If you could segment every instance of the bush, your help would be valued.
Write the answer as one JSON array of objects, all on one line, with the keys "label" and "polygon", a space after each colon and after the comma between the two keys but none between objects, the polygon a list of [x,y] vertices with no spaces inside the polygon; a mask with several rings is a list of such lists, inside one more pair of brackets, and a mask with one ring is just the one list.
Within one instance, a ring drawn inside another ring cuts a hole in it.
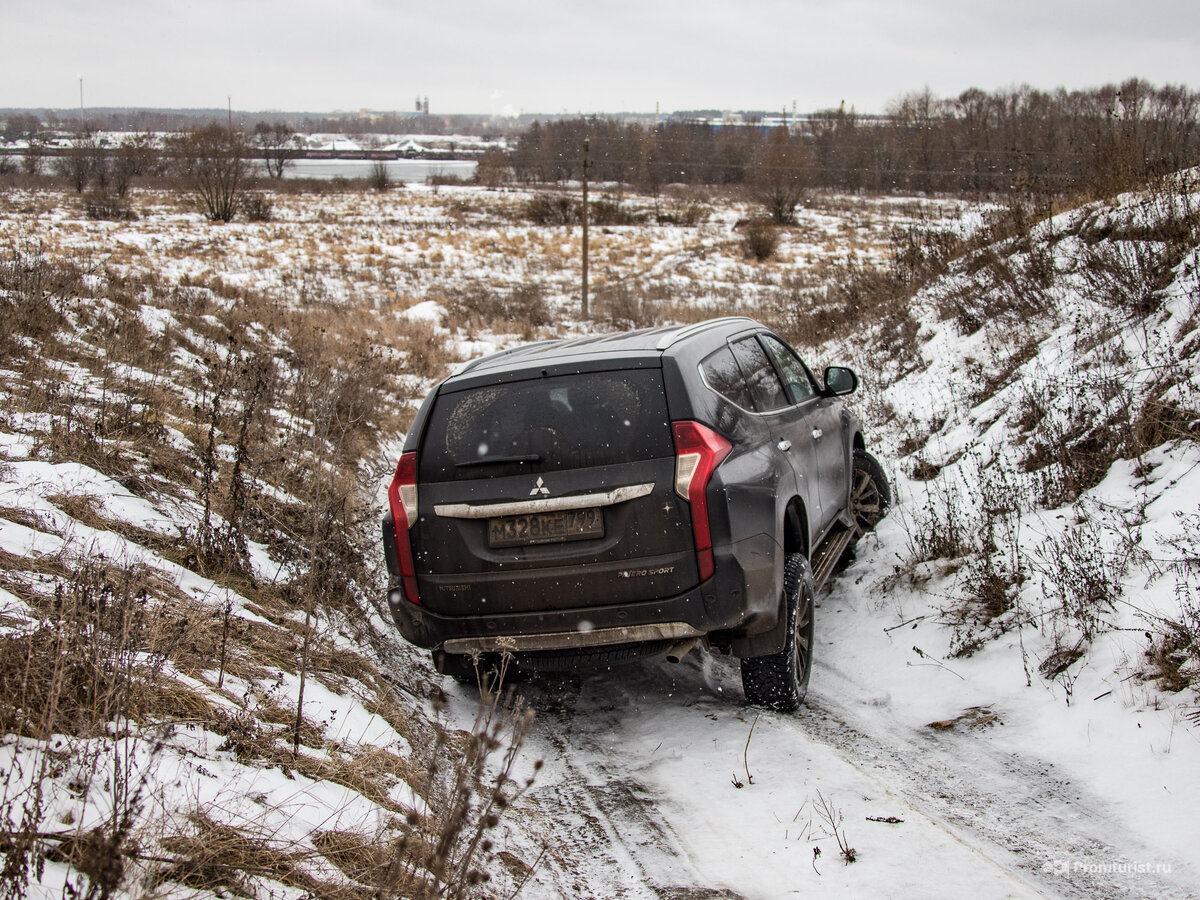
[{"label": "bush", "polygon": [[56,158],[54,166],[56,174],[66,179],[78,193],[82,193],[89,183],[99,181],[103,184],[106,177],[107,160],[95,136],[81,135],[74,140],[64,153]]},{"label": "bush", "polygon": [[58,733],[89,737],[105,733],[105,726],[114,721],[148,718],[157,698],[154,688],[161,668],[179,634],[171,631],[168,616],[152,596],[158,582],[154,573],[135,564],[116,566],[100,556],[61,560],[54,595],[33,598],[44,617],[33,632],[5,635],[0,672],[0,730],[40,739]]},{"label": "bush", "polygon": [[589,204],[589,221],[596,226],[621,226],[642,224],[646,219],[646,215],[626,208],[615,201],[602,199]]},{"label": "bush", "polygon": [[971,510],[971,505],[958,484],[946,480],[931,483],[924,506],[911,514],[915,517],[908,525],[906,565],[911,568],[925,562],[941,559],[955,560],[973,554],[978,550],[979,519]]},{"label": "bush", "polygon": [[[1180,602],[1179,619],[1159,619],[1155,624],[1156,634],[1146,633],[1151,641],[1145,655],[1152,668],[1148,674],[1165,690],[1178,691],[1190,685],[1200,684],[1200,511],[1188,514],[1177,512],[1176,516],[1181,529],[1179,535],[1167,541],[1170,551],[1168,572],[1175,577],[1175,593]],[[1193,723],[1200,726],[1200,708],[1190,714]]]},{"label": "bush", "polygon": [[656,217],[658,224],[694,227],[707,221],[712,214],[711,198],[698,189],[691,189],[670,199],[666,209]]},{"label": "bush", "polygon": [[263,222],[271,220],[273,213],[273,205],[269,197],[261,192],[249,192],[241,199],[241,209],[247,220],[253,222]]},{"label": "bush", "polygon": [[923,223],[905,228],[894,228],[891,234],[892,256],[892,268],[902,279],[915,284],[924,284],[947,273],[950,261],[962,252],[963,242],[957,233],[951,230],[931,227]]},{"label": "bush", "polygon": [[1113,550],[1106,547],[1105,532],[1114,533],[1112,527],[1106,527],[1086,509],[1076,507],[1079,524],[1064,531],[1063,535],[1050,537],[1037,548],[1030,565],[1039,574],[1051,626],[1057,636],[1074,635],[1086,645],[1097,635],[1112,628],[1108,621],[1123,593],[1123,583],[1131,562],[1129,544]]},{"label": "bush", "polygon": [[426,177],[426,183],[435,188],[443,186],[462,186],[470,183],[470,180],[457,175],[439,172],[435,172]]},{"label": "bush", "polygon": [[87,217],[94,220],[129,221],[135,220],[137,216],[127,198],[111,192],[103,188],[95,188],[84,195],[84,207]]},{"label": "bush", "polygon": [[580,206],[570,197],[563,194],[538,193],[527,201],[524,208],[525,216],[532,224],[544,226],[559,225],[573,225],[580,222]]},{"label": "bush", "polygon": [[1103,240],[1086,247],[1082,253],[1081,270],[1085,282],[1092,296],[1105,306],[1124,312],[1132,318],[1143,317],[1155,311],[1161,303],[1164,289],[1174,280],[1173,270],[1193,248],[1186,245],[1177,247],[1139,240],[1125,241]]},{"label": "bush", "polygon": [[490,189],[494,189],[512,180],[512,170],[506,153],[495,149],[486,151],[479,160],[474,173],[473,181]]},{"label": "bush", "polygon": [[526,335],[531,335],[535,329],[552,323],[551,311],[545,296],[545,290],[540,284],[531,283],[518,286],[506,293],[488,286],[471,285],[453,290],[445,300],[448,321],[455,324],[485,326],[516,330]]},{"label": "bush", "polygon": [[270,123],[261,120],[255,126],[252,139],[262,158],[269,177],[275,180],[282,180],[285,170],[293,166],[295,157],[300,153],[300,140],[286,122],[278,122]]},{"label": "bush", "polygon": [[12,353],[10,345],[23,337],[39,342],[49,340],[69,322],[65,314],[67,300],[79,292],[89,271],[80,261],[56,255],[41,242],[15,241],[0,249],[0,312],[6,323],[5,329],[0,329],[0,348]]},{"label": "bush", "polygon": [[747,258],[760,262],[771,259],[776,253],[779,242],[779,235],[776,227],[768,221],[760,219],[753,219],[745,226],[742,238],[742,248]]},{"label": "bush", "polygon": [[31,138],[27,149],[21,161],[23,173],[27,176],[34,177],[42,174],[42,164],[45,157],[45,144],[37,138]]},{"label": "bush", "polygon": [[545,297],[544,288],[539,284],[530,283],[516,287],[509,296],[507,307],[507,317],[525,326],[525,330],[550,325],[552,321],[551,311]]},{"label": "bush", "polygon": [[371,172],[368,178],[369,183],[372,189],[378,192],[386,192],[392,187],[392,179],[387,164],[386,160],[376,160],[372,163]]},{"label": "bush", "polygon": [[653,304],[649,302],[642,290],[636,286],[632,288],[623,283],[601,286],[595,293],[594,305],[602,320],[615,327],[623,329],[648,327],[658,324],[659,317]]}]

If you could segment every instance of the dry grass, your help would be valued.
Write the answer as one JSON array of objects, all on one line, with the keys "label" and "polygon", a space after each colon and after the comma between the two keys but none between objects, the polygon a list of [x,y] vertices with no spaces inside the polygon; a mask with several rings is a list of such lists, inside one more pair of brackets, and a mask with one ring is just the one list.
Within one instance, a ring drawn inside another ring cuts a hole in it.
[{"label": "dry grass", "polygon": [[230,826],[214,819],[220,811],[195,811],[188,818],[188,827],[162,841],[163,848],[174,857],[173,861],[158,866],[148,879],[151,888],[158,888],[173,883],[200,890],[249,898],[258,897],[257,883],[267,881],[304,891],[309,895],[337,900],[365,900],[373,894],[366,888],[315,874],[311,863],[318,854],[260,829]]},{"label": "dry grass", "polygon": [[459,360],[449,347],[446,336],[437,330],[433,324],[425,321],[415,320],[408,324],[395,349],[404,354],[404,367],[405,371],[419,378],[431,381],[441,380],[448,374],[451,366]]},{"label": "dry grass", "polygon": [[[488,834],[525,787],[512,782],[512,768],[530,718],[519,707],[486,693],[474,731],[457,735],[437,727],[420,769],[411,760],[377,748],[353,755],[293,755],[247,719],[225,722],[229,743],[242,755],[263,755],[266,761],[314,779],[332,781],[356,791],[395,815],[376,831],[322,830],[310,836],[311,845],[282,839],[266,829],[222,824],[220,810],[197,810],[188,816],[186,825],[160,842],[170,861],[162,861],[151,877],[153,885],[172,883],[252,897],[256,883],[276,882],[326,897],[465,898],[491,879],[485,868],[497,855]],[[432,813],[425,817],[392,801],[388,792],[401,781],[415,788],[429,803]]]},{"label": "dry grass", "polygon": [[[347,786],[395,817],[377,833],[328,830],[302,845],[222,820],[220,809],[199,810],[162,845],[170,861],[154,865],[158,882],[251,896],[272,882],[320,896],[464,896],[500,865],[488,834],[524,787],[512,781],[512,763],[528,723],[519,707],[490,706],[473,733],[451,733],[408,700],[422,677],[409,671],[394,685],[384,679],[362,622],[377,597],[377,447],[409,426],[414,401],[455,362],[451,340],[502,333],[534,339],[569,325],[576,309],[580,234],[568,225],[521,226],[523,195],[443,189],[375,194],[325,182],[317,203],[287,182],[270,196],[272,221],[221,229],[205,225],[168,193],[138,192],[136,222],[100,224],[62,217],[44,194],[0,196],[0,312],[16,324],[0,337],[7,415],[46,459],[86,463],[154,502],[169,492],[186,511],[179,536],[165,536],[113,518],[96,498],[65,493],[49,500],[69,516],[232,589],[242,599],[228,606],[184,597],[148,571],[87,573],[74,560],[0,557],[0,583],[54,623],[59,596],[81,612],[57,631],[8,632],[0,673],[5,714],[26,735],[45,734],[52,724],[26,713],[26,680],[51,685],[33,699],[56,710],[60,728],[98,735],[115,716],[130,726],[191,718],[247,766],[273,766]],[[914,227],[889,235],[890,207],[861,198],[814,198],[851,225],[840,229],[813,219],[781,234],[775,262],[744,261],[727,199],[681,193],[653,200],[613,197],[591,239],[596,318],[616,329],[738,312],[767,317],[787,336],[810,349],[856,334],[871,367],[894,376],[916,365],[919,342],[910,303],[919,285],[957,265],[958,246],[922,205],[906,211]],[[978,523],[961,514],[966,500],[946,496],[913,529],[912,559],[960,558],[963,575],[962,648],[1014,619],[1022,572],[1008,565],[985,566]],[[981,256],[971,277],[993,291],[981,300],[966,290],[946,312],[964,332],[991,316],[1020,317],[1058,277],[1026,241],[1011,212],[1012,251]],[[414,758],[334,742],[325,723],[296,714],[299,699],[279,688],[287,674],[356,696],[419,749]],[[1193,433],[1195,418],[1164,384],[1158,400],[1129,411],[1138,444]],[[398,314],[427,298],[442,298],[449,312],[440,328]],[[86,846],[129,847],[110,830],[61,853],[89,878]],[[1189,673],[1188,645],[1156,650],[1156,671]],[[431,816],[417,817],[390,797],[402,780],[430,803]],[[1087,571],[1038,572],[1055,598]],[[6,863],[25,873],[42,850],[29,843],[8,853]],[[251,564],[251,544],[262,544],[280,568],[267,577]],[[48,523],[21,510],[2,510],[10,520],[45,532]],[[626,226],[652,212],[685,227]],[[106,597],[104,615],[86,619],[84,597]],[[208,687],[207,695],[174,679],[167,667]],[[88,255],[101,239],[111,252],[101,265]],[[37,833],[39,804],[31,803],[25,832]],[[69,667],[43,648],[71,647]],[[341,632],[362,644],[363,653],[347,650]],[[124,878],[94,870],[98,884]],[[465,270],[489,273],[467,284]]]},{"label": "dry grass", "polygon": [[[225,258],[224,238],[185,239],[175,252],[201,267],[171,283],[147,269],[131,277],[111,266],[83,268],[57,247],[23,242],[0,251],[0,296],[14,325],[4,336],[4,365],[16,375],[6,383],[6,410],[33,439],[35,454],[54,462],[84,463],[155,501],[161,484],[204,510],[199,522],[180,521],[180,536],[158,534],[112,516],[99,496],[67,492],[46,498],[81,527],[107,532],[167,563],[182,565],[237,591],[277,624],[264,623],[185,596],[153,569],[92,557],[0,557],[1,582],[29,606],[34,619],[6,618],[0,653],[0,729],[34,739],[62,733],[77,741],[184,721],[211,729],[249,765],[284,765],[344,785],[401,816],[406,813],[387,793],[400,779],[421,786],[423,769],[385,750],[340,749],[328,743],[322,722],[300,721],[268,688],[235,711],[172,676],[175,671],[217,688],[226,679],[242,686],[268,683],[279,673],[305,673],[344,690],[366,677],[373,686],[357,689],[400,727],[408,723],[370,662],[311,632],[337,609],[341,618],[361,618],[360,597],[373,584],[367,524],[375,519],[374,496],[362,462],[408,413],[409,382],[400,382],[377,348],[406,337],[402,324],[380,318],[370,306],[345,306],[328,294],[306,309],[251,290],[203,266]],[[2,806],[17,835],[2,847],[6,884],[23,885],[43,860],[61,861],[95,890],[111,891],[131,875],[121,862],[136,857],[124,831],[81,834],[58,842],[39,839],[48,806],[39,786],[53,758],[47,745],[32,758],[35,790],[29,794],[28,769],[4,776]],[[172,880],[247,885],[273,865],[262,855],[242,860],[257,873],[203,855],[211,839],[188,847],[200,860],[167,876]],[[301,574],[299,584],[262,585],[248,564],[248,541],[264,542]],[[329,897],[333,890],[285,865],[270,876]],[[45,517],[13,509],[5,517],[39,531],[51,531]],[[159,310],[163,325],[152,331],[141,315],[147,305]],[[92,864],[102,843],[116,868],[102,871]],[[307,750],[297,755],[286,747],[293,730]],[[343,248],[337,265],[354,267],[353,255]],[[307,627],[295,623],[296,608],[308,609]],[[198,825],[207,838],[236,838]],[[235,854],[252,849],[233,841]]]},{"label": "dry grass", "polygon": [[190,691],[164,677],[164,666],[190,625],[190,619],[179,607],[161,600],[175,592],[160,576],[142,566],[119,566],[100,557],[84,556],[76,558],[64,557],[43,569],[53,574],[53,592],[29,591],[25,597],[40,618],[25,630],[0,636],[4,646],[0,668],[0,724],[6,731],[42,739],[55,732],[83,736],[103,735],[112,721],[153,722],[167,710],[207,706],[192,699]]},{"label": "dry grass", "polygon": [[[1180,602],[1180,611],[1177,618],[1154,620],[1152,632],[1148,632],[1148,645],[1145,655],[1147,663],[1147,677],[1156,681],[1163,690],[1177,692],[1189,687],[1200,688],[1200,508],[1194,513],[1178,514],[1179,534],[1167,542],[1167,573],[1176,578],[1176,594]],[[1192,718],[1198,725],[1197,717],[1193,712]]]},{"label": "dry grass", "polygon": [[1162,624],[1158,634],[1151,636],[1145,655],[1147,665],[1146,678],[1156,682],[1160,690],[1172,693],[1180,692],[1195,684],[1200,675],[1200,632],[1184,623],[1168,622]]},{"label": "dry grass", "polygon": [[768,321],[788,340],[800,347],[818,348],[843,339],[850,334],[860,335],[877,364],[900,376],[910,371],[919,360],[917,335],[918,327],[910,308],[910,301],[917,287],[891,272],[851,260],[843,263],[824,263],[815,268],[812,274],[776,295],[767,314]]}]

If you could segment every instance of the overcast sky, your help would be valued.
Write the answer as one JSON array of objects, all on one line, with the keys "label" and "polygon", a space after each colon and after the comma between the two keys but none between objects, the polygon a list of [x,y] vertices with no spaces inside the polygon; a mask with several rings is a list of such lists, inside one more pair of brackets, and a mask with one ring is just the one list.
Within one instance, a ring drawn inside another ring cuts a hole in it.
[{"label": "overcast sky", "polygon": [[972,86],[989,90],[1024,83],[1044,89],[1093,87],[1133,77],[1200,88],[1200,2],[1196,0],[691,0],[593,0],[589,2],[374,0],[0,0],[0,107],[77,108],[81,76],[85,107],[225,107],[254,111],[407,110],[427,95],[432,113],[527,113],[647,111],[707,108],[816,110],[845,103],[861,112],[882,112],[891,98],[928,86],[938,96],[953,96]]}]

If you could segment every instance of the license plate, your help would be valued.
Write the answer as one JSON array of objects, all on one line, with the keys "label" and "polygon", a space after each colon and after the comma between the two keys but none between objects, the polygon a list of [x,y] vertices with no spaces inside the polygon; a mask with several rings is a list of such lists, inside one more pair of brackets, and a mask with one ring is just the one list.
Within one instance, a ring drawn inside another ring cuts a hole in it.
[{"label": "license plate", "polygon": [[561,542],[602,537],[604,533],[602,511],[598,508],[558,511],[488,519],[488,544],[493,548]]}]

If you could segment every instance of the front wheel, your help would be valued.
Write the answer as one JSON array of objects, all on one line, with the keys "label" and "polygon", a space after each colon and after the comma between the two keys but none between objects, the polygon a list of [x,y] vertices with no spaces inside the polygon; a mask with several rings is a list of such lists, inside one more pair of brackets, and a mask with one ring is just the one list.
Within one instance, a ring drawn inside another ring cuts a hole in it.
[{"label": "front wheel", "polygon": [[742,682],[747,703],[783,712],[793,712],[804,701],[810,677],[814,631],[813,602],[814,594],[811,569],[808,561],[802,553],[790,553],[785,560],[784,589],[788,628],[784,646],[777,654],[741,659]]}]

